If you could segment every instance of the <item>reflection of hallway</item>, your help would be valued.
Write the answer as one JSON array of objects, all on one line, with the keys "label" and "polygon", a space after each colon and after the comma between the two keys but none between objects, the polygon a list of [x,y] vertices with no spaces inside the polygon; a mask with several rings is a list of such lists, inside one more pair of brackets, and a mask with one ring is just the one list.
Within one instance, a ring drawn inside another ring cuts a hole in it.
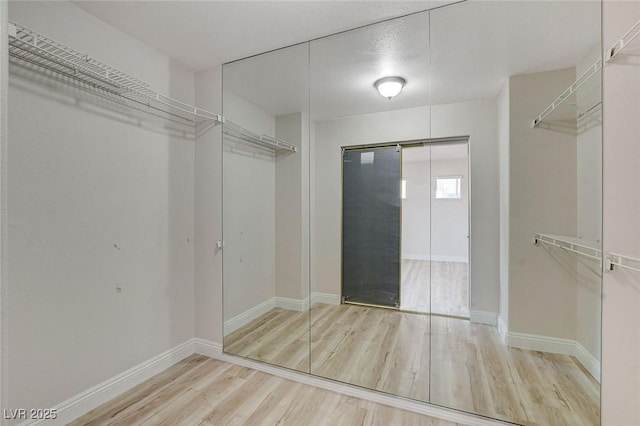
[{"label": "reflection of hallway", "polygon": [[402,259],[401,286],[401,300],[400,309],[406,311],[457,316],[469,318],[468,264],[463,262],[448,262]]},{"label": "reflection of hallway", "polygon": [[311,373],[402,396],[525,424],[582,425],[599,425],[599,385],[572,357],[504,347],[496,328],[459,319],[414,314],[365,306],[316,304],[311,310],[311,314],[275,309],[225,337],[225,351],[304,371],[309,369],[308,350],[309,346],[308,321],[311,321]]}]

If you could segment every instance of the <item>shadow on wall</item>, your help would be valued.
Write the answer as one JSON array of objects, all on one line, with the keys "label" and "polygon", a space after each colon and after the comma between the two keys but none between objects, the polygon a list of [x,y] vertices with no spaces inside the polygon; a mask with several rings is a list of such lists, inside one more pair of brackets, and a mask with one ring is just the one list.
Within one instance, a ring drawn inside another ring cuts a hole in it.
[{"label": "shadow on wall", "polygon": [[67,75],[61,74],[10,56],[10,85],[19,87],[23,90],[52,99],[62,104],[76,107],[100,116],[161,134],[183,139],[193,140],[198,135],[217,125],[217,122],[205,122],[196,127],[185,120],[170,113],[120,96],[116,90],[107,90]]}]

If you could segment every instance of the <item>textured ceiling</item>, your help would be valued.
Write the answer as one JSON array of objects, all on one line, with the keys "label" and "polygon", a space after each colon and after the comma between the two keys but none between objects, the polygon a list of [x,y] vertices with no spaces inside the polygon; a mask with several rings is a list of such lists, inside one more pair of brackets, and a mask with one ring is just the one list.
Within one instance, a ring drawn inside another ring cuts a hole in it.
[{"label": "textured ceiling", "polygon": [[417,1],[77,1],[73,3],[111,25],[187,65],[197,71],[230,61],[323,36],[448,3],[453,1]]},{"label": "textured ceiling", "polygon": [[[572,67],[598,43],[600,35],[600,3],[595,1],[488,1],[470,0],[323,38],[289,49],[280,50],[225,66],[225,88],[273,115],[302,111],[310,112],[315,121],[432,104],[442,104],[492,98],[497,95],[506,78],[513,75]],[[167,2],[74,2],[80,7],[115,27],[197,70],[400,15],[453,2],[405,1],[362,1],[328,2],[319,1],[211,2],[173,1]],[[386,75],[399,75],[407,79],[407,85],[401,94],[390,101],[378,95],[372,85],[375,80]]]}]

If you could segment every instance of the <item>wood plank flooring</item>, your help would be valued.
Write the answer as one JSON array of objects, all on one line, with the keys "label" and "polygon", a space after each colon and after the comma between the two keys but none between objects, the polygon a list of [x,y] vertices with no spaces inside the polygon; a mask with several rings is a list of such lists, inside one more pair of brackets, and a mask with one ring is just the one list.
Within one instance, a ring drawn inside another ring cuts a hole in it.
[{"label": "wood plank flooring", "polygon": [[456,426],[453,423],[373,403],[269,375],[265,373],[197,355],[193,355],[179,363],[72,422],[71,426],[90,425],[238,425],[291,425],[295,426],[334,425],[373,425]]},{"label": "wood plank flooring", "polygon": [[[225,338],[225,350],[239,355],[305,371],[321,376],[401,396],[526,425],[599,425],[599,385],[573,357],[507,348],[494,327],[453,318],[415,314],[398,311],[354,305],[332,305],[318,304],[312,308],[309,314],[275,309]],[[311,335],[305,325],[306,320],[311,322]],[[310,360],[306,351],[309,347],[311,352]]]},{"label": "wood plank flooring", "polygon": [[401,265],[401,289],[400,294],[401,298],[400,309],[415,312],[457,316],[469,318],[468,264],[461,262],[450,262],[415,260],[403,259]]}]

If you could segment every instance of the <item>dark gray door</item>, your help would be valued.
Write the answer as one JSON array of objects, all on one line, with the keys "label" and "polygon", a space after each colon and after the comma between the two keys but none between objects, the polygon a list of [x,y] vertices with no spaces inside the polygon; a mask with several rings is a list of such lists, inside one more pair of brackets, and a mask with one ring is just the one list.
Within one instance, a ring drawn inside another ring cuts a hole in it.
[{"label": "dark gray door", "polygon": [[393,307],[399,307],[400,274],[400,251],[401,207],[400,191],[401,181],[401,153],[394,148],[382,148],[369,150],[345,151],[343,158],[343,202],[342,295],[345,302],[361,303]]}]

